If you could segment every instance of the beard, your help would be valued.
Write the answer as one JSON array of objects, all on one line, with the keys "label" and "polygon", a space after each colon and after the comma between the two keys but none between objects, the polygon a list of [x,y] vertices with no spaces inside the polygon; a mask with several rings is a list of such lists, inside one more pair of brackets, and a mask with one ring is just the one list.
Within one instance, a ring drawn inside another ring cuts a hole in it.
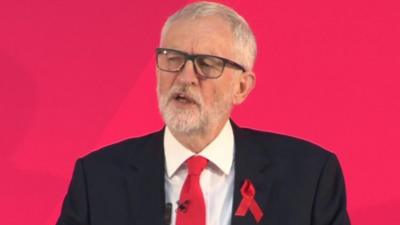
[{"label": "beard", "polygon": [[[229,115],[232,109],[232,95],[226,94],[223,92],[218,93],[217,90],[214,90],[210,104],[211,105],[206,105],[203,98],[199,92],[195,92],[189,85],[175,85],[165,94],[161,96],[159,85],[157,87],[157,92],[159,109],[164,121],[168,127],[176,132],[183,133],[188,135],[198,133],[203,134],[209,130],[212,125],[218,124]],[[172,101],[178,101],[175,97],[179,94],[184,94],[186,99],[191,103],[190,107],[175,107]],[[232,93],[231,90],[226,93]]]}]

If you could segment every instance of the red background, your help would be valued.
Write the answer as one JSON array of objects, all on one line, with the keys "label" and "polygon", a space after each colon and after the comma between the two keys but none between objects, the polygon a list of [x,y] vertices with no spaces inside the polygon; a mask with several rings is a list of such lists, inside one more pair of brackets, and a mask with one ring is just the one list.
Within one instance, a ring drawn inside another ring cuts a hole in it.
[{"label": "red background", "polygon": [[[127,1],[29,0],[0,1],[0,160],[0,223],[6,225],[50,225],[55,223],[71,177],[73,165],[76,159],[104,145],[129,137],[144,134],[161,128],[162,124],[156,104],[154,62],[154,48],[158,46],[159,32],[166,17],[189,1],[182,0],[166,1]],[[348,197],[348,208],[353,224],[366,225],[396,225],[400,220],[399,140],[400,136],[399,66],[400,60],[400,8],[397,1],[366,1],[274,0],[224,1],[245,17],[253,28],[258,41],[259,51],[256,67],[257,87],[246,102],[235,110],[233,117],[240,125],[292,135],[309,140],[323,146],[338,155],[345,174]]]}]

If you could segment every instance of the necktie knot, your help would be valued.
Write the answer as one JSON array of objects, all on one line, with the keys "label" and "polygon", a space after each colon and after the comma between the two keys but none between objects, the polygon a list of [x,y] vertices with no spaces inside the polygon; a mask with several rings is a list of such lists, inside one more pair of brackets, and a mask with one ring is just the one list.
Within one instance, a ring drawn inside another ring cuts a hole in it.
[{"label": "necktie knot", "polygon": [[201,156],[191,156],[187,161],[188,171],[189,175],[200,175],[201,173],[207,165],[208,164],[208,160],[205,158]]}]

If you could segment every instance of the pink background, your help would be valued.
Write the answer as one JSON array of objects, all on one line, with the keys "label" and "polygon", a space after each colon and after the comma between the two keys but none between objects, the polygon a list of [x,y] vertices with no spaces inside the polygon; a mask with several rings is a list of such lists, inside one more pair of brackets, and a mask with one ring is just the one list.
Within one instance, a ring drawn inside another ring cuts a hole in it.
[{"label": "pink background", "polygon": [[[188,2],[183,0],[165,1],[141,1],[19,0],[1,0],[0,5],[0,79],[0,225],[50,225],[55,223],[70,180],[75,159],[102,146],[125,138],[144,134],[161,128],[162,124],[156,104],[154,62],[154,48],[157,47],[160,29],[167,16]],[[353,224],[364,225],[394,225],[400,222],[400,152],[400,100],[399,86],[400,82],[400,8],[397,1],[372,0],[368,1],[275,0],[225,1],[244,16],[253,28],[258,41],[259,53],[255,70],[257,75],[257,87],[246,102],[235,110],[233,117],[240,125],[292,135],[309,140],[325,147],[338,155],[345,175],[348,197],[348,208]]]}]

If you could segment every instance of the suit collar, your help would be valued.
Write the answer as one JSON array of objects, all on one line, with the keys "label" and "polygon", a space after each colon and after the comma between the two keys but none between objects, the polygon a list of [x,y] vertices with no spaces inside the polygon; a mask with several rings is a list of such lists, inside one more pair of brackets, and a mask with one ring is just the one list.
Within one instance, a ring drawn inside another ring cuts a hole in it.
[{"label": "suit collar", "polygon": [[268,150],[261,146],[259,141],[257,141],[257,136],[253,133],[249,132],[247,129],[241,128],[232,120],[231,121],[232,127],[234,132],[235,148],[235,160],[236,178],[251,178],[258,175],[270,162],[270,158],[268,155]]},{"label": "suit collar", "polygon": [[[232,167],[234,154],[234,137],[232,127],[230,121],[227,121],[221,131],[216,138],[203,149],[198,155],[202,156],[208,159],[210,163],[226,175],[230,173]],[[190,157],[197,154],[196,153],[194,153],[181,144],[172,134],[170,130],[166,126],[164,137],[164,148],[166,163],[166,171],[169,178],[171,178],[178,169],[182,168],[182,164]]]},{"label": "suit collar", "polygon": [[[127,171],[126,182],[129,200],[129,205],[132,212],[131,219],[138,225],[164,225],[164,219],[165,195],[164,187],[165,167],[165,160],[163,142],[165,127],[159,131],[150,135],[139,145],[138,149],[132,150],[132,154],[129,160],[129,165]],[[232,225],[255,225],[268,224],[268,218],[264,218],[257,224],[249,211],[245,217],[239,217],[235,216],[235,212],[242,198],[240,189],[245,179],[250,179],[253,183],[256,189],[256,199],[264,213],[269,210],[268,205],[264,202],[268,202],[273,178],[268,169],[271,163],[268,150],[256,140],[260,137],[246,129],[241,128],[231,120],[232,129],[234,134],[235,150],[234,162],[235,166],[235,174],[233,204],[232,215]]]}]

